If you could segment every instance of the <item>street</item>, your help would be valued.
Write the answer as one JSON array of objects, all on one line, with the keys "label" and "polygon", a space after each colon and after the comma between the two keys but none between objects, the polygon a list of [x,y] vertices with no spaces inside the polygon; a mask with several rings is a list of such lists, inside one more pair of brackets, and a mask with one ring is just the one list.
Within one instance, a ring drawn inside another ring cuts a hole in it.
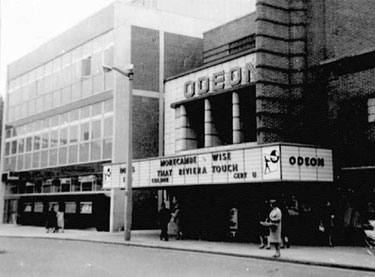
[{"label": "street", "polygon": [[302,265],[289,263],[267,261],[259,259],[242,258],[227,256],[141,247],[135,247],[112,244],[95,243],[64,240],[21,238],[2,238],[0,240],[0,276],[137,276],[341,276],[375,276],[369,272],[363,272],[324,267]]}]

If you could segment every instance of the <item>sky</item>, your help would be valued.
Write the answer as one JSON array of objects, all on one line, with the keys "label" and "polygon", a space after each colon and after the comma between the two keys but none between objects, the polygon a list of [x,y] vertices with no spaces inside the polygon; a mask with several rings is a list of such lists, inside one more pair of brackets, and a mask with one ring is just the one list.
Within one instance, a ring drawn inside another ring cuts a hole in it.
[{"label": "sky", "polygon": [[[63,32],[116,0],[0,0],[1,6],[1,41],[0,76],[0,94],[5,96],[6,78],[6,65],[18,59],[37,48],[44,43],[57,36]],[[255,7],[255,0],[227,0],[241,2],[248,1]],[[178,1],[190,1],[188,0],[175,0]],[[127,2],[132,0],[123,0]],[[210,0],[201,0],[205,2]]]},{"label": "sky", "polygon": [[5,95],[5,84],[4,79],[6,75],[6,65],[14,61],[37,48],[44,43],[57,36],[69,28],[113,2],[115,0],[1,0],[1,58],[0,62],[1,80],[1,95]]}]

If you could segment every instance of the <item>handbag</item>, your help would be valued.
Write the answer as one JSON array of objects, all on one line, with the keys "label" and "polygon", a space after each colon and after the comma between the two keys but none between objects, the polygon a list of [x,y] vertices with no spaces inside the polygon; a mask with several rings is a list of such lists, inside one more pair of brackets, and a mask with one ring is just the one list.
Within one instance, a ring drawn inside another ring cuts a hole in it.
[{"label": "handbag", "polygon": [[318,227],[318,229],[320,232],[324,232],[325,230],[325,229],[322,223],[320,223]]},{"label": "handbag", "polygon": [[278,226],[274,224],[271,224],[270,227],[271,231],[274,232],[276,231]]}]

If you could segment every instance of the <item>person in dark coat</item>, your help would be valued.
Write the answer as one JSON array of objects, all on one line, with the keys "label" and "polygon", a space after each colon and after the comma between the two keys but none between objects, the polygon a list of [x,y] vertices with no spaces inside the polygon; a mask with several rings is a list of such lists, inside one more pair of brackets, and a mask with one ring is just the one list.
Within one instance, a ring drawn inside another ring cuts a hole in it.
[{"label": "person in dark coat", "polygon": [[47,213],[46,224],[47,233],[49,233],[51,230],[54,234],[56,232],[57,222],[57,218],[55,209],[55,205],[52,205],[50,209]]},{"label": "person in dark coat", "polygon": [[323,230],[324,234],[329,246],[332,247],[333,247],[333,241],[332,236],[333,238],[334,220],[334,212],[331,205],[330,201],[327,201],[323,211],[322,213],[322,217],[320,223],[322,227],[323,225]]},{"label": "person in dark coat", "polygon": [[171,218],[171,214],[170,210],[166,208],[166,206],[164,202],[162,202],[161,207],[161,208],[159,211],[158,217],[161,230],[160,239],[161,240],[169,241],[167,240],[169,239],[168,232],[168,224]]}]

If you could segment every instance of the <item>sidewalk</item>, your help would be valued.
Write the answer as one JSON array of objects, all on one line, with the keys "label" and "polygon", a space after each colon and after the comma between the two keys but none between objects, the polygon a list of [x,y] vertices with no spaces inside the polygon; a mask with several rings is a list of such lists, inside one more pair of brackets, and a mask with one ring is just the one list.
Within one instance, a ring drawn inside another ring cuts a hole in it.
[{"label": "sidewalk", "polygon": [[[0,236],[5,237],[15,237],[46,238],[72,240],[129,245],[133,246],[157,248],[207,253],[271,260],[275,260],[272,256],[275,250],[260,250],[256,244],[224,242],[213,242],[190,240],[175,240],[173,237],[167,242],[159,240],[159,231],[155,230],[147,231],[132,231],[131,241],[124,241],[124,232],[111,233],[107,232],[98,232],[95,230],[65,230],[65,233],[46,233],[45,229],[41,227],[12,225],[3,223],[0,227]],[[345,247],[341,246],[332,248],[328,247],[293,246],[289,249],[282,249],[281,256],[277,261],[314,265],[369,271],[375,272],[375,256],[369,255],[364,247]]]}]

